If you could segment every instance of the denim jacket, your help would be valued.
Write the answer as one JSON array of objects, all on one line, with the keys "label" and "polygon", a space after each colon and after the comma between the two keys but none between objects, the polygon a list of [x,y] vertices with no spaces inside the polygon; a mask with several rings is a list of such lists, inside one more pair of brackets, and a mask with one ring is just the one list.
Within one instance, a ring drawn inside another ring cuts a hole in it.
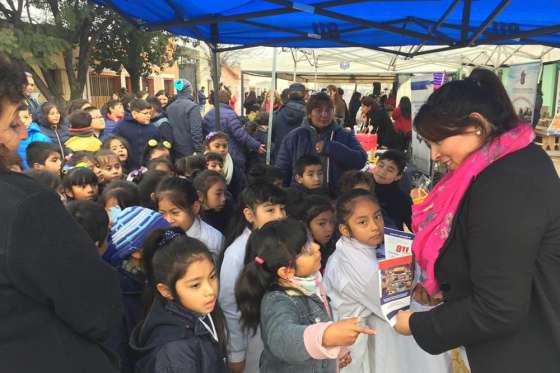
[{"label": "denim jacket", "polygon": [[277,290],[266,292],[261,304],[261,335],[264,345],[264,350],[261,356],[260,365],[260,371],[270,373],[333,373],[337,371],[337,359],[318,360],[311,357],[304,342],[304,330],[311,325],[332,321],[320,298],[316,295],[308,296],[288,295],[282,288]]}]

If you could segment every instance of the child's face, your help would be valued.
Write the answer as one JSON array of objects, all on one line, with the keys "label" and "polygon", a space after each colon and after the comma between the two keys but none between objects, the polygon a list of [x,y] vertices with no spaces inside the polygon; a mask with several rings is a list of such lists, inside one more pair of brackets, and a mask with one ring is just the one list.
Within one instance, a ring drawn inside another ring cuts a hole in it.
[{"label": "child's face", "polygon": [[104,182],[112,182],[110,181],[121,179],[123,174],[121,164],[118,158],[114,158],[116,159],[111,159],[111,161],[99,167],[101,176]]},{"label": "child's face", "polygon": [[167,174],[172,175],[173,173],[173,171],[167,164],[163,163],[158,163],[152,170],[164,172]]},{"label": "child's face", "polygon": [[223,163],[218,161],[213,160],[207,162],[207,168],[208,170],[212,170],[217,172],[222,173],[223,169]]},{"label": "child's face", "polygon": [[54,174],[60,177],[60,173],[62,165],[62,160],[60,154],[56,152],[53,152],[48,156],[43,165],[36,164],[32,167],[39,169],[45,169],[45,170]]},{"label": "child's face", "polygon": [[217,153],[219,154],[225,159],[228,153],[228,141],[225,139],[221,138],[217,138],[217,139],[211,141],[208,145],[208,151]]},{"label": "child's face", "polygon": [[47,116],[47,120],[49,124],[54,125],[58,125],[60,121],[60,114],[57,108],[55,107],[53,107],[49,112]]},{"label": "child's face", "polygon": [[209,259],[205,258],[190,265],[183,276],[175,284],[176,290],[180,303],[188,310],[204,315],[211,313],[215,308],[218,292],[218,279],[214,264]]},{"label": "child's face", "polygon": [[323,182],[323,174],[322,165],[309,165],[304,168],[303,175],[296,175],[296,182],[303,185],[306,189],[316,189],[321,187]]},{"label": "child's face", "polygon": [[341,234],[348,238],[354,238],[360,242],[369,246],[376,246],[382,243],[384,231],[384,223],[381,209],[379,205],[373,202],[368,197],[360,197],[354,200],[354,210],[353,212],[345,224],[341,224],[339,227]]},{"label": "child's face", "polygon": [[131,114],[134,120],[140,124],[145,125],[151,124],[150,123],[152,110],[150,109],[143,109],[145,110],[137,111],[132,111]]},{"label": "child's face", "polygon": [[[177,227],[184,231],[190,229],[194,221],[195,217],[194,211],[188,211],[172,203],[170,199],[165,197],[163,197],[158,200],[158,210],[163,216],[166,221],[173,227]],[[198,211],[198,205],[193,207]],[[196,201],[195,204],[199,204]]]},{"label": "child's face", "polygon": [[219,211],[223,209],[225,205],[226,200],[225,193],[226,188],[224,183],[221,180],[210,187],[206,195],[205,208]]},{"label": "child's face", "polygon": [[297,257],[295,262],[296,270],[295,275],[299,277],[307,277],[312,275],[319,271],[321,267],[321,257],[320,246],[316,243],[312,242],[308,242],[304,248],[302,249],[302,253]]},{"label": "child's face", "polygon": [[390,184],[397,181],[401,179],[401,175],[397,166],[394,162],[390,160],[384,159],[385,160],[380,160],[374,169],[373,173],[376,183],[384,185]]},{"label": "child's face", "polygon": [[100,110],[96,109],[91,111],[90,114],[92,118],[91,126],[94,130],[98,131],[102,131],[105,127],[105,122]]},{"label": "child's face", "polygon": [[111,108],[110,108],[112,115],[115,118],[123,118],[124,116],[124,107],[122,104],[118,104]]},{"label": "child's face", "polygon": [[25,127],[26,129],[32,122],[32,117],[29,111],[27,110],[23,110],[18,112],[18,119]]},{"label": "child's face", "polygon": [[269,222],[281,220],[286,218],[286,214],[285,205],[278,204],[274,204],[270,202],[266,202],[264,203],[258,204],[254,210],[247,208],[244,211],[245,217],[252,225],[254,229],[259,229],[267,223]]},{"label": "child's face", "polygon": [[322,245],[327,244],[331,239],[333,235],[335,228],[335,222],[334,213],[332,210],[328,210],[321,213],[311,220],[309,224],[309,228],[313,237],[315,241]]},{"label": "child's face", "polygon": [[77,201],[82,200],[95,200],[98,194],[98,185],[87,184],[85,185],[73,185],[69,193],[72,198]]},{"label": "child's face", "polygon": [[122,142],[116,139],[111,141],[110,146],[110,150],[114,152],[118,156],[120,161],[122,162],[126,162],[128,158],[128,151],[127,149]]},{"label": "child's face", "polygon": [[170,154],[169,150],[165,149],[155,149],[150,155],[149,160],[155,159],[157,158],[164,157],[169,159],[170,158]]}]

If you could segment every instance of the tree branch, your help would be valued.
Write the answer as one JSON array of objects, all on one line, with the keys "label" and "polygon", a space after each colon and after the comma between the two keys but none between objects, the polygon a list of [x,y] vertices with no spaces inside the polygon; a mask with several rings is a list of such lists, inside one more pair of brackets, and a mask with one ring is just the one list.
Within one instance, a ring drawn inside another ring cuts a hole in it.
[{"label": "tree branch", "polygon": [[9,10],[9,9],[5,7],[1,2],[0,5],[0,10],[8,20],[13,18],[14,12]]}]

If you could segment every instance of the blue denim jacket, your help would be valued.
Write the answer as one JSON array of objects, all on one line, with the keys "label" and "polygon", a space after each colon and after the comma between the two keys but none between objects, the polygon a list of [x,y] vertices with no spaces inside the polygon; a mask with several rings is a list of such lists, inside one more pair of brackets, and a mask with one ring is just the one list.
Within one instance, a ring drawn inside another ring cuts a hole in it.
[{"label": "blue denim jacket", "polygon": [[336,373],[337,363],[336,359],[317,360],[312,358],[307,351],[304,342],[304,330],[310,325],[321,322],[331,321],[322,301],[316,296],[290,296],[284,291],[279,289],[265,294],[261,304],[261,335],[264,345],[264,350],[260,362],[260,371],[268,373]]}]

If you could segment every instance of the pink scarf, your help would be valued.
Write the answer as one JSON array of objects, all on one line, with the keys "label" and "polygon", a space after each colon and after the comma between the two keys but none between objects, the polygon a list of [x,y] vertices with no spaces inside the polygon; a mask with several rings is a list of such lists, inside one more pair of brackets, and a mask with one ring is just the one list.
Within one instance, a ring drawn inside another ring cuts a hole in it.
[{"label": "pink scarf", "polygon": [[421,270],[420,281],[428,293],[433,296],[439,292],[439,285],[435,277],[434,268],[437,258],[451,231],[452,223],[464,195],[473,180],[487,167],[497,160],[505,156],[528,146],[534,140],[534,133],[532,127],[527,124],[522,124],[501,135],[491,142],[472,154],[456,169],[446,174],[429,194],[424,202],[413,206],[412,213],[412,221],[413,229],[416,235],[412,248],[415,255],[416,261]]}]

